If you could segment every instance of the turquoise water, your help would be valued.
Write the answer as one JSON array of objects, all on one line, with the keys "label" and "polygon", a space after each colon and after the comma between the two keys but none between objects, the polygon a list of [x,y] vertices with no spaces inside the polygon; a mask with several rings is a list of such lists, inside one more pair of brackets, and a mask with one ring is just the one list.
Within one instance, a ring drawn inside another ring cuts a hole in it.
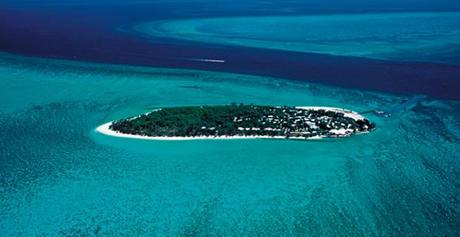
[{"label": "turquoise water", "polygon": [[[444,101],[421,97],[405,97],[286,81],[281,79],[209,72],[102,65],[28,58],[2,54],[0,58],[0,223],[1,236],[89,236],[98,235],[121,236],[184,235],[212,236],[245,235],[278,236],[283,235],[334,236],[340,235],[355,236],[455,236],[459,234],[459,202],[460,102]],[[166,106],[213,104],[227,104],[233,102],[287,105],[309,105],[346,107],[360,112],[376,109],[392,111],[390,119],[367,114],[368,118],[377,123],[378,129],[370,134],[343,139],[306,142],[265,140],[194,141],[168,142],[131,140],[104,136],[94,132],[94,128],[105,122]]]},{"label": "turquoise water", "polygon": [[141,24],[134,27],[135,30],[151,36],[169,37],[211,43],[236,45],[284,50],[370,58],[391,60],[454,63],[460,63],[460,12],[450,13],[394,13],[360,14],[293,16],[234,17],[185,19],[160,21]]}]

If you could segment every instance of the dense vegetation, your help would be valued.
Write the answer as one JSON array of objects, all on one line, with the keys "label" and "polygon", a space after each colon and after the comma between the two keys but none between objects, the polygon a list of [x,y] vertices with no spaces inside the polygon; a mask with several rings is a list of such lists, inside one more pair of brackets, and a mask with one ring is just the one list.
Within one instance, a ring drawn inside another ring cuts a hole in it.
[{"label": "dense vegetation", "polygon": [[334,129],[349,129],[350,133],[363,132],[373,129],[375,126],[366,120],[355,120],[346,116],[340,112],[321,110],[307,110],[284,106],[284,107],[247,105],[239,105],[233,104],[225,106],[207,106],[166,108],[148,113],[135,118],[122,119],[113,123],[110,128],[121,133],[149,136],[184,136],[188,137],[193,136],[232,136],[236,135],[253,136],[274,136],[295,137],[330,136],[334,135],[329,132]]}]

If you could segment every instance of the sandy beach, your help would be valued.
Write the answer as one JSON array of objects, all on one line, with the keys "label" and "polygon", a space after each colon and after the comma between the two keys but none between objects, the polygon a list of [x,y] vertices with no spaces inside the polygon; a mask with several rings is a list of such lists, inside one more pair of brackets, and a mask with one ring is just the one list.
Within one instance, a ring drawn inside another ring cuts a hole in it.
[{"label": "sandy beach", "polygon": [[[172,137],[155,137],[138,135],[126,134],[115,131],[110,129],[112,122],[108,122],[96,128],[95,130],[100,133],[105,135],[124,138],[138,139],[149,140],[156,140],[173,141],[196,140],[213,140],[246,139],[287,139],[285,136],[206,136],[184,137],[178,137],[180,136]],[[288,138],[289,139],[306,140],[312,140],[324,138],[320,136],[311,137],[306,139],[304,138],[300,138],[292,137]]]}]

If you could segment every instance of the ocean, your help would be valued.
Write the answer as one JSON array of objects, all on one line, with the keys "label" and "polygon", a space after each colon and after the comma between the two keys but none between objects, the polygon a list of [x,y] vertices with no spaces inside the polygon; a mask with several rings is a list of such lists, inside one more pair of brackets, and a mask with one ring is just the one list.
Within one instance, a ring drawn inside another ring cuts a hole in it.
[{"label": "ocean", "polygon": [[[255,1],[247,2],[163,1],[155,3],[115,1],[74,3],[10,1],[0,4],[0,203],[0,236],[458,236],[460,231],[459,194],[460,113],[458,47],[450,41],[460,30],[455,23],[457,13],[435,13],[439,11],[454,11],[459,5],[452,1],[423,2],[414,7],[413,0],[400,3],[377,1],[362,5],[359,0],[352,5],[297,1],[286,3],[274,1]],[[371,133],[347,138],[312,141],[249,140],[148,141],[110,137],[94,132],[96,127],[106,122],[147,112],[157,108],[190,105],[219,105],[233,102],[264,105],[325,106],[342,107],[362,113],[377,125],[377,129]],[[287,24],[345,15],[352,17],[375,14],[412,16],[414,11],[424,11],[431,18],[422,26],[405,22],[403,33],[374,31],[364,24],[359,27],[369,29],[363,42],[372,54],[358,54],[350,44],[357,40],[356,32],[342,32],[340,40],[329,31],[311,33],[316,43],[300,47],[280,48],[276,41],[297,41],[306,35],[299,34],[299,26],[283,28],[283,34],[275,34],[266,20]],[[138,26],[153,22],[176,26],[164,29],[161,36],[138,30]],[[180,27],[188,29],[204,20],[212,23],[183,38]],[[408,38],[391,38],[383,33],[417,36]],[[389,112],[390,117],[379,116],[374,110]],[[413,42],[418,42],[428,54],[422,54]],[[447,15],[455,17],[441,23],[435,22]],[[445,50],[437,52],[439,45],[453,53],[448,58]],[[232,41],[235,33],[240,34],[238,44]],[[333,44],[324,51],[318,44]],[[376,48],[382,37],[388,41]],[[255,46],[249,37],[260,40]],[[433,43],[426,47],[424,39]],[[324,36],[335,37],[325,41]],[[397,48],[387,54],[390,47]]]}]

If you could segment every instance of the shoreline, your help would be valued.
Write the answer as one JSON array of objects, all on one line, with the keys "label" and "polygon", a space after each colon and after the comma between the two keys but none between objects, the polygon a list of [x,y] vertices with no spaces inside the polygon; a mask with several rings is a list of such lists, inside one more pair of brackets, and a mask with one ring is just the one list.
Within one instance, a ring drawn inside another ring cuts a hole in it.
[{"label": "shoreline", "polygon": [[95,131],[104,135],[123,138],[138,139],[144,140],[169,141],[175,141],[198,140],[229,140],[252,139],[279,139],[302,140],[315,140],[327,138],[323,136],[318,136],[306,138],[300,137],[291,137],[287,138],[284,136],[238,136],[240,135],[232,136],[210,136],[188,137],[182,137],[178,136],[174,137],[168,137],[164,136],[160,137],[145,136],[141,135],[126,134],[112,130],[109,128],[112,122],[107,123],[103,124],[96,128]]},{"label": "shoreline", "polygon": [[[315,136],[306,138],[304,137],[296,137],[274,136],[242,136],[238,135],[232,136],[205,136],[191,137],[173,136],[175,137],[159,136],[155,137],[151,136],[136,135],[123,133],[110,129],[110,127],[114,121],[113,121],[102,124],[94,130],[99,133],[104,135],[122,138],[137,139],[145,140],[166,141],[176,141],[199,140],[229,140],[252,139],[274,139],[297,140],[318,140],[331,137],[325,136]],[[329,111],[340,112],[344,113],[344,116],[357,120],[365,119],[365,117],[354,111],[340,108],[333,107],[313,106],[295,106],[299,109],[312,110],[324,110]],[[340,134],[338,133],[336,138],[340,138],[347,137],[354,135],[362,134],[363,133],[347,134]],[[146,113],[148,114],[155,111],[153,111]],[[136,116],[132,118],[139,117]]]}]

